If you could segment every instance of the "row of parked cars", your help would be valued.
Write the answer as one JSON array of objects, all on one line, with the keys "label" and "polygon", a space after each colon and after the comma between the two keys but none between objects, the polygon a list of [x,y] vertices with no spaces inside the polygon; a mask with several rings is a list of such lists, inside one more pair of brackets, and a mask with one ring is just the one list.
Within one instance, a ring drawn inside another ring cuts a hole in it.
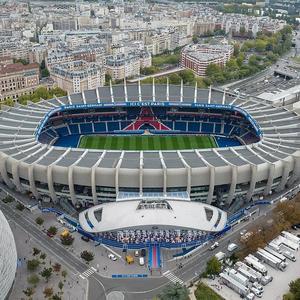
[{"label": "row of parked cars", "polygon": [[[232,267],[225,268],[220,275],[221,282],[237,292],[242,298],[246,298],[248,300],[252,300],[256,297],[260,298],[263,296],[264,286],[273,280],[273,277],[268,275],[268,270],[266,266],[267,265],[277,270],[284,272],[289,264],[288,261],[292,262],[296,261],[295,251],[298,251],[300,244],[300,238],[290,232],[284,231],[278,237],[273,240],[264,248],[258,248],[254,255],[250,254],[246,257],[243,262],[239,261]],[[221,255],[217,253],[216,256],[219,260]]]}]

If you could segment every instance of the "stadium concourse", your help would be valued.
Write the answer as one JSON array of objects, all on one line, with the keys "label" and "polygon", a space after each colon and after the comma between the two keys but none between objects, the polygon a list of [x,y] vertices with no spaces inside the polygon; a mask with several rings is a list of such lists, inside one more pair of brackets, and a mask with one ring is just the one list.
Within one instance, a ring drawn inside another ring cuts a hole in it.
[{"label": "stadium concourse", "polygon": [[[0,113],[0,178],[8,187],[33,196],[38,200],[52,201],[66,209],[80,212],[82,231],[96,235],[101,240],[114,245],[156,243],[170,247],[205,239],[208,233],[215,233],[224,229],[226,212],[232,213],[265,196],[282,191],[300,180],[300,134],[299,115],[282,107],[274,107],[268,103],[242,97],[238,94],[181,85],[146,85],[126,84],[104,87],[56,98],[3,109]],[[119,217],[115,221],[116,227],[104,226],[106,218],[113,220],[114,214]],[[188,222],[194,211],[198,213],[198,221],[194,219],[193,224]],[[101,206],[97,214],[98,222],[90,211]],[[141,226],[133,222],[138,215]],[[214,213],[202,213],[208,210]]]}]

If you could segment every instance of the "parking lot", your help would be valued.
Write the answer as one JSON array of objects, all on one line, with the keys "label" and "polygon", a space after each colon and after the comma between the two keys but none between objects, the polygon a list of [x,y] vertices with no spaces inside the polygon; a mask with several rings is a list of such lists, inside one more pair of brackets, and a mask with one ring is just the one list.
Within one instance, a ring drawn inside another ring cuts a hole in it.
[{"label": "parking lot", "polygon": [[[281,271],[273,268],[267,264],[263,263],[268,271],[268,275],[273,276],[273,281],[264,286],[264,291],[261,299],[271,300],[281,300],[284,294],[288,292],[289,288],[289,283],[293,280],[300,278],[300,250],[294,252],[296,259],[295,263],[287,259],[288,266],[285,271]],[[219,277],[218,277],[213,280],[211,279],[204,279],[203,281],[208,284],[211,288],[219,294],[226,299],[237,300],[241,298],[239,294],[224,284],[222,284]],[[294,235],[300,234],[300,230],[292,230],[291,233],[296,234]],[[256,296],[255,299],[259,299]]]}]

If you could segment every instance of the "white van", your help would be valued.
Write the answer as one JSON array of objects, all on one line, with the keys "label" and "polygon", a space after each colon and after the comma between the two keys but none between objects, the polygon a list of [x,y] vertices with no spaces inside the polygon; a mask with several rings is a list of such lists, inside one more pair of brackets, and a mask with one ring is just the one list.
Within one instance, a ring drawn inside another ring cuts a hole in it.
[{"label": "white van", "polygon": [[144,257],[139,257],[139,264],[140,266],[144,266],[145,262]]}]

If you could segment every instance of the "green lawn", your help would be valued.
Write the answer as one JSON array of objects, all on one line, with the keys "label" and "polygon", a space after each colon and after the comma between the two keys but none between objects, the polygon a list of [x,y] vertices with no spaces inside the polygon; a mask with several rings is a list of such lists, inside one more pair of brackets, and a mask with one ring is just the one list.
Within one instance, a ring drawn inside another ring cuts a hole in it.
[{"label": "green lawn", "polygon": [[212,148],[216,148],[217,145],[213,137],[196,135],[175,135],[161,136],[157,135],[129,136],[125,135],[121,136],[115,135],[109,135],[105,136],[97,135],[91,136],[82,136],[79,143],[79,148],[95,149],[116,150],[172,150],[191,149]]},{"label": "green lawn", "polygon": [[222,300],[223,298],[212,290],[212,289],[205,284],[201,282],[198,285],[196,290],[195,291],[195,296],[197,300]]}]

